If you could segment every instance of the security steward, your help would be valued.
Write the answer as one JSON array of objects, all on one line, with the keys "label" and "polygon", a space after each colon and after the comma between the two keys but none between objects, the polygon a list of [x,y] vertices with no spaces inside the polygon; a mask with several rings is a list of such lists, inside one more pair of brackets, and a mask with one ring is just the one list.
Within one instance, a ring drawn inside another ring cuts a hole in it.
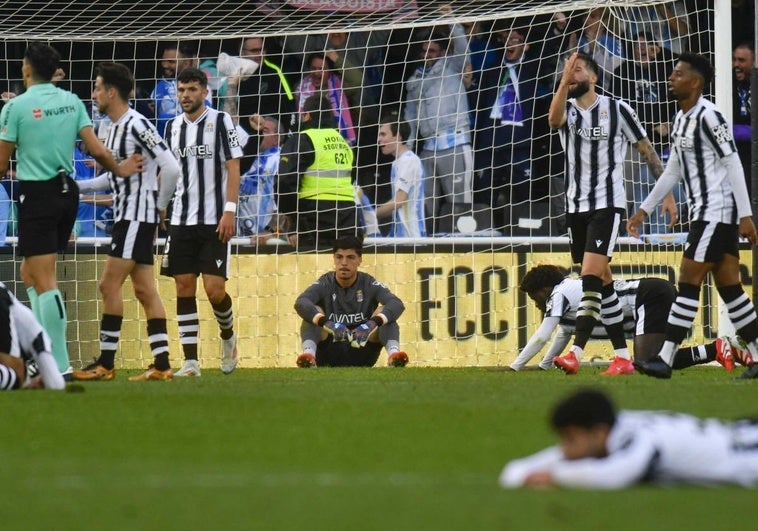
[{"label": "security steward", "polygon": [[317,94],[306,99],[301,118],[301,132],[289,138],[282,147],[279,168],[278,195],[280,213],[294,218],[295,233],[289,236],[290,243],[302,249],[330,249],[335,240],[343,236],[356,235],[358,228],[358,216],[353,185],[354,154],[350,146],[337,129],[329,101]]}]

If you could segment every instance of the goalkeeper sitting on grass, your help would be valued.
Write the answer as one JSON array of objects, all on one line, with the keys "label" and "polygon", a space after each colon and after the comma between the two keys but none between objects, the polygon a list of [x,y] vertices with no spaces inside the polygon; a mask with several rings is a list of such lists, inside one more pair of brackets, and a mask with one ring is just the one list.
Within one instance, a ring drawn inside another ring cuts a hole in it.
[{"label": "goalkeeper sitting on grass", "polygon": [[303,321],[301,327],[302,353],[297,359],[297,365],[302,368],[321,366],[374,366],[383,346],[387,349],[389,366],[405,366],[408,361],[407,355],[399,348],[399,328],[397,320],[404,310],[404,303],[384,285],[369,274],[357,271],[362,259],[362,236],[346,236],[336,239],[333,249],[335,271],[323,275],[300,295],[295,302],[295,309]]}]

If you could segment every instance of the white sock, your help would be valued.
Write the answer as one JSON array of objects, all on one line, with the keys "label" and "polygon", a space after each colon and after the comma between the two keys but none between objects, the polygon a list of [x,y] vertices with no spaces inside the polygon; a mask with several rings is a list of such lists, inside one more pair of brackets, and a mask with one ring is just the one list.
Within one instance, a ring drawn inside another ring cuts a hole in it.
[{"label": "white sock", "polygon": [[659,353],[659,355],[662,359],[667,365],[672,366],[674,357],[678,349],[678,344],[667,340],[664,344]]},{"label": "white sock", "polygon": [[303,353],[307,353],[315,355],[317,347],[316,343],[312,340],[305,340],[302,344],[302,351]]},{"label": "white sock", "polygon": [[614,353],[615,356],[618,357],[628,360],[631,360],[631,356],[627,347],[624,348],[615,350]]},{"label": "white sock", "polygon": [[571,347],[570,351],[573,351],[577,360],[581,362],[581,357],[583,353],[583,348],[582,348],[575,345]]}]

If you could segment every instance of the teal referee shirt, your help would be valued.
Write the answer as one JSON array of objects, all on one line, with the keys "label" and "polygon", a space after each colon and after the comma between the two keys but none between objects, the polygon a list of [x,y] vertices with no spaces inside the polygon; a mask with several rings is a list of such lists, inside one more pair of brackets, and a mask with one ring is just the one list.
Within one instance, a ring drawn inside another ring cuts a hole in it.
[{"label": "teal referee shirt", "polygon": [[0,140],[15,143],[17,164],[16,178],[22,181],[44,181],[54,178],[61,167],[70,175],[73,170],[73,151],[79,131],[92,124],[84,105],[75,94],[56,87],[51,83],[40,83],[31,86],[22,94],[12,99],[4,106],[0,115]]}]

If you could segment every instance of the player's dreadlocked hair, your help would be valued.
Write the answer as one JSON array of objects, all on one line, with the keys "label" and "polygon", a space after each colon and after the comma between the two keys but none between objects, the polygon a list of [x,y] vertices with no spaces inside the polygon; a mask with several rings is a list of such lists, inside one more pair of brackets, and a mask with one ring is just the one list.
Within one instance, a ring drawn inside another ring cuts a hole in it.
[{"label": "player's dreadlocked hair", "polygon": [[559,267],[552,265],[539,265],[531,269],[523,278],[519,288],[523,293],[531,293],[545,287],[552,288],[564,280],[566,273]]}]

